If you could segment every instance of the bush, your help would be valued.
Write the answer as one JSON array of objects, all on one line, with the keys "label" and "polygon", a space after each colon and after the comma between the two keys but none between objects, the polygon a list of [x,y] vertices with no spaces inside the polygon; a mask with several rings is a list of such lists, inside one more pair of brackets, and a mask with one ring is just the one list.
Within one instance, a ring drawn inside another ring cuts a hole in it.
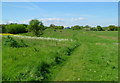
[{"label": "bush", "polygon": [[77,25],[73,26],[70,28],[74,30],[82,29],[81,26]]},{"label": "bush", "polygon": [[4,43],[4,45],[14,48],[25,47],[29,46],[27,45],[23,42],[23,41],[22,39],[20,43],[19,43],[11,37],[9,36],[8,35]]},{"label": "bush", "polygon": [[52,23],[49,27],[53,29],[64,29],[64,26],[56,26],[53,24]]},{"label": "bush", "polygon": [[0,27],[0,33],[2,33],[2,27]]},{"label": "bush", "polygon": [[6,32],[5,27],[7,25],[2,24],[1,26],[0,24],[0,33],[5,33]]},{"label": "bush", "polygon": [[90,31],[97,31],[97,29],[92,27],[91,29],[90,27]]},{"label": "bush", "polygon": [[56,56],[55,59],[56,64],[59,64],[63,61],[65,60],[61,58],[63,57],[59,56]]},{"label": "bush", "polygon": [[113,25],[109,25],[111,26],[108,26],[108,31],[117,31],[118,29],[118,27]]},{"label": "bush", "polygon": [[97,26],[97,30],[99,31],[103,31],[103,28],[101,26]]},{"label": "bush", "polygon": [[18,33],[23,33],[27,32],[26,29],[26,27],[22,24],[10,24],[5,27],[7,33],[17,34]]}]

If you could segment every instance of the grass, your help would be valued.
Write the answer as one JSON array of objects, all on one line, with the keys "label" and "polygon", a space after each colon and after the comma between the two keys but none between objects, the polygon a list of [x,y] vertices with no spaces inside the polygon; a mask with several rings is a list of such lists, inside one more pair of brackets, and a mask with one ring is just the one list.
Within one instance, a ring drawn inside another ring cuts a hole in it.
[{"label": "grass", "polygon": [[[65,38],[71,38],[77,40],[80,44],[81,42],[81,46],[78,47],[71,55],[71,56],[64,66],[62,66],[61,71],[56,73],[51,80],[58,81],[114,81],[118,80],[118,46],[117,42],[118,42],[117,38],[118,36],[118,32],[101,32],[97,31],[97,32],[92,31],[88,32],[80,31],[73,30],[75,31],[70,30],[66,30],[56,35],[55,35],[57,32],[52,31],[48,33],[53,33],[48,36],[54,37]],[[117,39],[114,40],[109,37],[113,37]],[[44,36],[46,37],[47,35],[45,34]],[[69,36],[66,35],[70,34],[69,35]],[[47,31],[46,32],[47,34]],[[106,38],[107,37],[109,38]]]},{"label": "grass", "polygon": [[[3,80],[11,81],[16,80],[26,81],[37,80],[41,81],[45,80],[50,81],[117,81],[118,79],[118,42],[117,38],[118,36],[118,32],[116,31],[109,31],[111,32],[105,31],[90,31],[72,30],[68,29],[64,30],[59,30],[55,31],[51,29],[47,29],[42,36],[42,37],[63,38],[67,39],[71,39],[75,40],[71,42],[69,41],[63,41],[59,42],[52,40],[43,40],[23,39],[26,44],[27,42],[28,46],[29,47],[17,48],[11,48],[3,45],[3,65],[2,63],[3,69]],[[31,36],[31,33],[20,34],[22,35],[26,35],[26,34]],[[20,38],[14,38],[19,42]],[[80,46],[75,46],[76,44]],[[3,40],[4,42],[4,37]],[[68,55],[70,56],[65,56]]]},{"label": "grass", "polygon": [[[74,42],[65,42],[49,41],[43,40],[23,39],[24,42],[27,43],[28,47],[14,48],[9,47],[4,45],[4,42],[3,45],[3,62],[2,64],[4,72],[3,70],[2,74],[3,72],[3,80],[6,81],[18,81],[16,80],[25,81],[31,81],[36,80],[42,81],[40,80],[46,79],[45,77],[47,76],[43,75],[42,76],[42,72],[46,72],[48,70],[42,70],[45,69],[45,65],[51,66],[57,63],[61,60],[63,60],[67,58],[66,54],[69,47],[70,48],[74,48],[70,45]],[[16,39],[18,41],[22,40],[19,38],[13,38]],[[3,43],[6,38],[5,36],[3,39]],[[43,67],[43,69],[39,69],[42,67]],[[59,60],[57,59],[58,57],[59,59]]]}]

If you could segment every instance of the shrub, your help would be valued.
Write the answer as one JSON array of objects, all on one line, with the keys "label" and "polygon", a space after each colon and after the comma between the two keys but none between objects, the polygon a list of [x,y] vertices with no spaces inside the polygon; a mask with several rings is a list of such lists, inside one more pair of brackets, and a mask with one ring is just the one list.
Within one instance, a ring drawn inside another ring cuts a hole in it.
[{"label": "shrub", "polygon": [[47,77],[48,79],[47,74],[51,72],[47,69],[51,66],[49,64],[43,61],[43,62],[40,63],[37,67],[37,69],[36,67],[34,71],[36,71],[32,73],[36,76],[33,76],[38,78],[34,78],[33,82],[34,81],[43,81],[47,79]]},{"label": "shrub", "polygon": [[8,26],[7,24],[5,28],[7,33],[17,34],[18,33],[23,33],[27,32],[26,29],[26,27],[22,24],[9,24]]},{"label": "shrub", "polygon": [[61,56],[56,56],[55,59],[56,64],[60,64],[64,59],[61,58]]},{"label": "shrub", "polygon": [[90,30],[91,31],[96,31],[98,30],[94,27],[95,28],[91,27]]},{"label": "shrub", "polygon": [[7,37],[5,41],[4,45],[11,47],[19,47],[18,42],[13,39],[12,37],[8,36]]},{"label": "shrub", "polygon": [[52,23],[49,27],[53,29],[64,29],[64,26],[57,26],[53,24]]},{"label": "shrub", "polygon": [[20,47],[28,47],[27,43],[26,45],[25,43],[22,39],[20,43],[19,42]]},{"label": "shrub", "polygon": [[14,39],[12,37],[8,36],[7,37],[5,40],[4,45],[14,48],[25,47],[29,46],[27,45],[23,42],[23,41],[22,39],[20,43],[19,43]]},{"label": "shrub", "polygon": [[71,29],[76,30],[81,29],[81,26],[77,25],[73,26],[72,25]]},{"label": "shrub", "polygon": [[2,33],[2,27],[0,25],[0,33]]},{"label": "shrub", "polygon": [[103,31],[103,28],[101,26],[97,26],[97,30],[99,31]]},{"label": "shrub", "polygon": [[118,27],[113,25],[109,25],[111,26],[108,26],[108,31],[117,31],[118,29]]},{"label": "shrub", "polygon": [[7,25],[1,24],[0,27],[0,33],[5,33],[6,31],[5,26]]}]

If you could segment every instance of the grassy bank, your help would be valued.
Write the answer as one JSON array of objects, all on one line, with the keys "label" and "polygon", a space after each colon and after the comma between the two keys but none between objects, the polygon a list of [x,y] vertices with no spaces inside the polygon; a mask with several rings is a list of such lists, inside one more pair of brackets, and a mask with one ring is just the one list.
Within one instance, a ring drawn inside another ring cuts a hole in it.
[{"label": "grassy bank", "polygon": [[[4,44],[6,37],[3,37],[3,60],[2,66],[4,71],[3,72],[3,80],[6,81],[18,81],[16,80],[25,81],[34,81],[32,80],[40,81],[46,79],[47,79],[47,75],[49,72],[49,67],[55,66],[56,65],[67,59],[69,56],[69,49],[74,49],[75,41],[74,43],[72,42],[63,41],[59,42],[60,41],[47,40],[29,39],[22,39],[25,42],[28,46],[29,47],[13,48],[9,47],[4,45]],[[21,38],[15,38],[15,37],[13,38],[19,42],[21,40]]]},{"label": "grassy bank", "polygon": [[[46,29],[43,34],[42,37],[60,38],[65,39],[71,39],[75,41],[60,41],[62,42],[51,40],[27,39],[23,38],[22,40],[28,45],[28,47],[16,48],[12,48],[4,45],[4,40],[5,42],[6,37],[3,37],[3,64],[2,62],[3,70],[3,80],[11,81],[15,81],[19,80],[24,81],[33,81],[33,80],[37,81],[37,80],[41,81],[45,80],[54,81],[114,81],[118,79],[118,42],[117,37],[118,37],[117,33],[119,32],[115,31],[111,32],[105,31],[91,31],[71,30],[68,29],[64,30],[58,30],[54,31],[53,29]],[[29,33],[24,33],[26,34],[19,34],[24,36],[25,35],[30,36],[33,34]],[[17,38],[15,37],[13,38],[19,42],[22,38]]]}]

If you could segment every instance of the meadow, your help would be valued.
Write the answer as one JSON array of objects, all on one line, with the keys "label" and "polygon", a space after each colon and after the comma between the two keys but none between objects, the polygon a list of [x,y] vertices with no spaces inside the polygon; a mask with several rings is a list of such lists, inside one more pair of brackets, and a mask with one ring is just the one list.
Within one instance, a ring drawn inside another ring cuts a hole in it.
[{"label": "meadow", "polygon": [[[2,73],[2,77],[3,81],[50,81],[117,81],[118,79],[118,31],[91,31],[73,30],[69,29],[59,30],[54,31],[53,29],[46,29],[41,37],[49,37],[53,38],[73,40],[74,41],[65,41],[47,40],[35,39],[31,39],[16,37],[13,36],[14,39],[19,42],[22,39],[28,46],[29,47],[12,48],[5,45],[4,44],[4,43],[7,38],[8,37],[3,36],[3,44],[2,49],[3,47],[2,62],[2,69],[3,69]],[[31,33],[26,33],[22,34],[18,34],[20,35],[25,36],[31,36]]]}]

